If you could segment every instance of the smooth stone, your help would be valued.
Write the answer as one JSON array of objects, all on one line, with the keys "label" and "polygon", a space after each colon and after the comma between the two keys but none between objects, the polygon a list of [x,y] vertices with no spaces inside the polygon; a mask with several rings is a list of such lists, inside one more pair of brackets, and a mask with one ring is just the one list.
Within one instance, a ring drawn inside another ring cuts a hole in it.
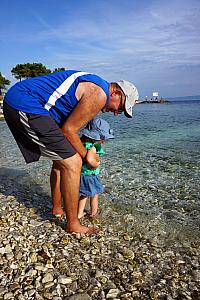
[{"label": "smooth stone", "polygon": [[59,276],[58,279],[58,283],[63,284],[63,285],[72,283],[72,278],[64,276]]},{"label": "smooth stone", "polygon": [[92,300],[92,299],[89,295],[84,293],[79,293],[81,294],[76,294],[69,297],[68,300]]}]

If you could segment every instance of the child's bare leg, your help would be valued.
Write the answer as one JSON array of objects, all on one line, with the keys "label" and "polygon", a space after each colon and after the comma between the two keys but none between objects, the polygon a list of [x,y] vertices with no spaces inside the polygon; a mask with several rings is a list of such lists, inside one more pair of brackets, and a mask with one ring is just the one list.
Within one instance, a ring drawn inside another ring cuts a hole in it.
[{"label": "child's bare leg", "polygon": [[83,217],[86,213],[84,211],[86,204],[88,198],[85,196],[81,196],[79,200],[78,209],[78,217],[79,219]]},{"label": "child's bare leg", "polygon": [[98,194],[95,195],[91,197],[90,198],[90,202],[91,216],[95,216],[97,214],[98,208]]}]

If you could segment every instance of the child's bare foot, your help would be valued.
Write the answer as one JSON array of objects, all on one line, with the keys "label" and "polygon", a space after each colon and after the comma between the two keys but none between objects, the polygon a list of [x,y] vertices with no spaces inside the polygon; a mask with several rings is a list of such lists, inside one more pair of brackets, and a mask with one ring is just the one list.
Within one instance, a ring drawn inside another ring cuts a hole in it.
[{"label": "child's bare foot", "polygon": [[66,230],[67,232],[71,233],[75,233],[90,234],[96,234],[97,232],[97,228],[93,227],[89,227],[78,224],[77,225],[73,224],[75,225],[67,225]]},{"label": "child's bare foot", "polygon": [[78,214],[78,219],[80,219],[84,217],[87,213],[85,212],[81,213],[83,214]]},{"label": "child's bare foot", "polygon": [[99,213],[97,213],[94,215],[91,214],[89,217],[90,222],[94,225],[97,224],[99,224],[101,220]]},{"label": "child's bare foot", "polygon": [[98,212],[94,213],[90,213],[90,217],[93,218],[99,218],[100,217],[100,213]]}]

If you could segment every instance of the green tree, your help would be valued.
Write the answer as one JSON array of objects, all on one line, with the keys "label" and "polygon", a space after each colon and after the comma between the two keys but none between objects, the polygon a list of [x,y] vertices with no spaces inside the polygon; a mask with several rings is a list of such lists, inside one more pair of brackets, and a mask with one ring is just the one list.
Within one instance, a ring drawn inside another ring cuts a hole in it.
[{"label": "green tree", "polygon": [[61,67],[57,68],[56,68],[51,72],[53,73],[63,71],[65,71],[65,68],[63,67],[59,68]]},{"label": "green tree", "polygon": [[10,80],[6,79],[1,73],[0,71],[0,95],[2,95],[2,91],[6,89],[6,85],[9,85],[10,84]]},{"label": "green tree", "polygon": [[21,81],[22,79],[26,79],[38,76],[40,76],[51,73],[51,70],[46,68],[43,64],[39,63],[26,63],[24,64],[17,64],[11,71],[11,72],[15,77],[15,78],[20,80]]}]

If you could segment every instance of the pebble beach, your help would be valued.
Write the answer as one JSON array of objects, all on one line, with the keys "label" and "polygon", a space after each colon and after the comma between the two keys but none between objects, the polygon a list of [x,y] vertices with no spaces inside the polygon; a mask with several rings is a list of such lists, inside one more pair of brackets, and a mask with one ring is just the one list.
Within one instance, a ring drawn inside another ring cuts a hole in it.
[{"label": "pebble beach", "polygon": [[98,234],[90,236],[78,234],[69,234],[64,231],[66,221],[55,221],[51,216],[51,206],[39,191],[38,194],[19,190],[10,182],[2,182],[0,198],[1,205],[0,216],[0,264],[1,268],[0,279],[0,299],[8,299],[27,300],[36,299],[40,300],[47,299],[59,300],[64,299],[79,299],[83,300],[96,299],[148,299],[156,300],[191,299],[195,300],[200,299],[200,270],[199,266],[200,250],[198,243],[190,243],[178,241],[174,243],[164,243],[162,239],[154,238],[148,239],[138,230],[137,223],[133,216],[129,214],[123,214],[102,196],[100,202],[100,212],[98,218],[94,219],[84,218],[83,223],[98,227]]}]

